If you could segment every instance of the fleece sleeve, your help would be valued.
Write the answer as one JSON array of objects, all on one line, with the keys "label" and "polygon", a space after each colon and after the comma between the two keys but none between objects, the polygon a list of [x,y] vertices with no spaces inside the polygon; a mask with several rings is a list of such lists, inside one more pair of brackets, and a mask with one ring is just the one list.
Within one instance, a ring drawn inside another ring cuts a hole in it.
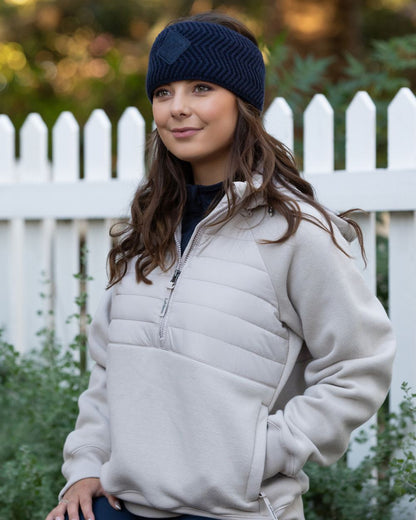
[{"label": "fleece sleeve", "polygon": [[79,397],[79,413],[74,431],[69,434],[64,445],[64,463],[61,471],[68,482],[59,494],[60,498],[72,484],[81,479],[91,477],[99,477],[103,463],[109,459],[110,449],[109,418],[106,391],[106,357],[111,296],[112,291],[110,289],[104,294],[90,327],[88,341],[90,354],[95,363],[92,369],[88,389]]},{"label": "fleece sleeve", "polygon": [[[305,370],[306,389],[303,394],[291,398],[283,408],[270,416],[268,421],[265,478],[280,473],[293,477],[309,459],[323,465],[332,464],[346,451],[352,431],[372,416],[381,405],[389,389],[395,344],[390,323],[380,303],[367,287],[353,259],[347,256],[334,245],[329,234],[312,223],[303,222],[293,239],[283,249],[287,257],[287,269],[278,279],[281,319],[293,333],[306,343],[311,359]],[[338,243],[348,251],[348,244],[336,230]]]}]

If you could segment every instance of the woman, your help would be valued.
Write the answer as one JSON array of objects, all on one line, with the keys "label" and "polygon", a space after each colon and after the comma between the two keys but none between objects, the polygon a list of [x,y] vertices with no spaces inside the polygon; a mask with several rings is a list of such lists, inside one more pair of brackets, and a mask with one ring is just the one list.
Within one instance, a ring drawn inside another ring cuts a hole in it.
[{"label": "woman", "polygon": [[163,518],[179,516],[243,519],[303,520],[302,494],[308,489],[308,480],[302,469],[307,460],[330,465],[346,451],[351,431],[369,418],[381,405],[389,387],[394,346],[390,324],[378,300],[367,289],[348,252],[348,241],[361,236],[358,226],[343,215],[337,216],[322,207],[314,198],[312,187],[301,177],[288,150],[264,131],[261,121],[264,95],[264,64],[255,39],[242,24],[221,14],[208,13],[171,23],[157,38],[151,50],[146,86],[157,128],[153,135],[148,181],[139,187],[132,204],[130,223],[114,234],[119,241],[109,253],[110,280],[108,289],[90,329],[90,352],[95,362],[88,390],[80,397],[78,424],[65,443],[63,472],[68,481],[47,520]]}]

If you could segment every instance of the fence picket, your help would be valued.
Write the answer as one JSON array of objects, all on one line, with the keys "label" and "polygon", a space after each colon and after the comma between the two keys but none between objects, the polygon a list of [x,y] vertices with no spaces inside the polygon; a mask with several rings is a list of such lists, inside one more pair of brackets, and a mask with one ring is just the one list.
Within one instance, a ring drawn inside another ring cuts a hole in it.
[{"label": "fence picket", "polygon": [[[42,220],[26,220],[23,225],[17,222],[13,228],[12,240],[14,244],[13,248],[22,251],[22,263],[18,262],[13,268],[12,282],[13,286],[19,286],[23,279],[22,296],[21,302],[15,301],[16,306],[22,306],[23,310],[13,309],[21,319],[18,330],[14,330],[18,348],[36,348],[40,342],[36,337],[36,333],[47,325],[50,300],[46,298],[42,299],[40,295],[49,291],[44,282],[51,279],[51,260],[50,256],[53,222],[50,218]],[[36,184],[49,182],[50,176],[50,169],[48,161],[48,130],[40,115],[32,112],[26,119],[20,131],[20,159],[18,164],[19,178],[20,183]],[[46,205],[47,201],[38,200],[42,204]]]},{"label": "fence picket", "polygon": [[85,126],[84,132],[85,148],[84,162],[85,168],[85,179],[89,181],[105,181],[111,178],[111,124],[108,117],[102,109],[95,109],[92,113]]},{"label": "fence picket", "polygon": [[294,130],[293,113],[290,107],[284,98],[280,97],[276,97],[273,101],[264,114],[264,126],[267,132],[287,146],[292,153],[294,149]]},{"label": "fence picket", "polygon": [[333,109],[324,95],[320,94],[316,94],[305,110],[304,117],[304,174],[321,174],[333,172],[334,166],[334,118]]},{"label": "fence picket", "polygon": [[[358,92],[354,97],[346,112],[346,170],[352,174],[359,172],[371,171],[375,169],[376,165],[376,109],[374,104],[369,95],[365,92]],[[362,227],[368,263],[366,270],[357,247],[357,242],[355,242],[356,249],[355,254],[363,271],[363,274],[370,289],[375,293],[376,289],[376,221],[374,212],[360,214],[356,217]],[[356,183],[358,188],[360,178],[356,175],[352,175],[351,182]]]},{"label": "fence picket", "polygon": [[[80,155],[79,128],[71,113],[63,112],[53,128],[52,169],[48,161],[48,131],[39,114],[30,114],[20,132],[20,160],[15,159],[13,126],[7,116],[0,116],[0,238],[0,265],[5,281],[0,292],[0,326],[7,324],[6,339],[23,352],[34,346],[35,332],[46,323],[45,317],[36,316],[36,310],[43,306],[38,294],[49,290],[40,284],[42,268],[53,281],[55,324],[58,338],[66,345],[78,330],[64,324],[66,316],[74,311],[73,300],[79,290],[79,282],[72,277],[79,269],[80,241],[84,239],[89,252],[87,259],[87,273],[95,279],[88,283],[89,299],[86,310],[93,315],[106,283],[105,259],[110,245],[108,230],[112,218],[125,216],[135,185],[144,175],[144,154],[145,128],[143,118],[136,109],[129,107],[118,122],[117,178],[112,178],[111,125],[103,110],[94,110],[84,128],[84,179],[80,179]],[[361,92],[355,96],[346,113],[346,169],[334,173],[334,134],[333,111],[327,99],[319,94],[312,99],[304,114],[304,175],[313,183],[322,202],[337,210],[358,206],[373,213],[356,216],[363,230],[369,265],[363,273],[370,288],[375,291],[376,255],[376,211],[390,211],[389,270],[390,313],[398,341],[398,354],[393,376],[391,399],[392,409],[396,411],[403,396],[399,385],[406,379],[416,389],[416,216],[416,100],[410,89],[401,89],[390,105],[388,112],[388,167],[382,170],[375,167],[375,108],[368,94]],[[264,123],[267,130],[293,150],[293,115],[285,100],[277,98],[266,111]],[[369,446],[353,451],[349,457],[350,465],[358,464]],[[57,222],[45,219],[45,215],[57,218]],[[358,259],[358,250],[355,244],[352,251]],[[49,268],[52,249],[53,271]]]},{"label": "fence picket", "polygon": [[[103,109],[94,110],[85,127],[85,181],[108,181],[111,177],[111,124]],[[88,283],[88,294],[87,311],[93,315],[106,283],[105,259],[109,249],[108,224],[104,219],[94,219],[87,222],[86,238],[87,258],[87,274],[94,279]]]},{"label": "fence picket", "polygon": [[25,221],[24,230],[24,263],[23,268],[24,292],[25,296],[23,301],[25,313],[25,320],[24,324],[25,334],[25,344],[32,348],[38,348],[41,343],[41,339],[36,339],[38,331],[51,324],[49,313],[51,309],[52,287],[51,259],[53,227],[53,220],[46,219],[42,221],[36,220],[29,220]]},{"label": "fence picket", "polygon": [[[356,172],[373,170],[376,165],[376,107],[367,92],[358,92],[354,97],[346,112],[346,169],[353,176],[351,180],[359,185],[359,178]],[[357,239],[353,244],[353,253],[362,272],[368,286],[372,292],[376,294],[376,216],[375,212],[355,214],[354,218],[362,229],[367,260],[367,267],[365,268]],[[356,467],[363,460],[371,446],[375,446],[376,440],[372,427],[378,422],[376,414],[364,425],[358,430],[367,433],[368,442],[359,444],[354,443],[348,455],[348,462],[351,467]]]},{"label": "fence picket", "polygon": [[48,161],[48,130],[40,115],[36,113],[30,113],[26,119],[20,131],[20,154],[19,169],[20,173],[19,177],[20,181],[33,182],[46,182],[49,178],[50,171]]},{"label": "fence picket", "polygon": [[8,326],[12,320],[9,297],[10,292],[12,288],[11,285],[11,276],[12,262],[10,257],[11,245],[12,240],[11,239],[11,221],[0,220],[0,268],[2,275],[2,279],[0,287],[0,329],[3,329],[6,339],[8,336]]},{"label": "fence picket", "polygon": [[6,339],[12,343],[18,352],[24,352],[29,350],[30,342],[28,344],[25,326],[26,311],[25,300],[26,296],[25,287],[25,281],[23,276],[24,270],[25,249],[24,244],[25,228],[23,219],[13,219],[10,223],[10,231],[9,242],[10,246],[9,269],[10,275],[8,287],[9,289],[8,295],[10,300],[10,309],[9,316],[13,318],[6,324]]},{"label": "fence picket", "polygon": [[68,317],[79,311],[75,303],[75,298],[80,294],[80,285],[78,280],[73,276],[80,271],[80,241],[78,221],[66,220],[58,220],[56,224],[54,239],[53,258],[54,274],[53,272],[54,286],[54,298],[53,303],[55,330],[57,341],[65,348],[70,344],[79,331],[77,323],[74,319],[67,324]]},{"label": "fence picket", "polygon": [[[399,386],[405,380],[415,391],[416,387],[416,235],[416,219],[414,211],[391,212],[389,239],[389,300],[390,314],[397,339],[398,349],[393,374],[392,388],[390,396],[390,402],[393,410],[397,410],[403,396]],[[392,170],[391,175],[395,175],[394,170],[399,169],[416,169],[416,99],[412,92],[406,88],[402,87],[388,107],[388,167]]]},{"label": "fence picket", "polygon": [[375,169],[376,164],[376,107],[367,92],[359,91],[354,97],[346,112],[346,170],[352,172],[358,172]]},{"label": "fence picket", "polygon": [[117,134],[118,138],[117,171],[117,177],[120,179],[131,179],[139,181],[145,176],[145,165],[144,161],[145,153],[145,120],[136,107],[127,107],[119,121]]},{"label": "fence picket", "polygon": [[[78,332],[78,323],[74,320],[67,324],[68,317],[79,311],[75,304],[75,298],[79,295],[80,289],[79,281],[74,276],[79,270],[80,238],[78,220],[64,220],[60,219],[55,221],[55,229],[53,249],[53,263],[54,295],[53,306],[56,338],[64,347],[68,346]],[[80,182],[80,147],[79,126],[71,112],[62,112],[53,128],[52,153],[52,163],[53,181],[59,183],[75,183]]]},{"label": "fence picket", "polygon": [[[12,320],[9,296],[11,288],[11,281],[12,259],[11,255],[12,241],[12,225],[11,221],[5,220],[0,220],[0,268],[2,275],[2,288],[0,291],[0,329],[4,329],[6,339],[9,333],[7,329]],[[2,184],[12,183],[16,181],[15,170],[15,128],[7,115],[0,115],[0,190]]]},{"label": "fence picket", "polygon": [[13,182],[15,169],[15,129],[9,117],[5,115],[0,115],[0,183]]},{"label": "fence picket", "polygon": [[[393,371],[392,384],[390,394],[390,407],[392,411],[398,411],[403,397],[401,386],[402,382],[407,382],[414,392],[416,388],[416,228],[416,211],[411,211],[391,212],[390,219],[389,242],[389,306],[390,314],[397,341],[397,352]],[[395,175],[394,169],[412,169],[412,175],[416,175],[416,153],[415,149],[416,135],[416,99],[411,91],[402,87],[388,107],[388,167],[392,170],[391,175]],[[415,516],[415,507],[404,498],[392,514],[403,517],[406,510],[410,518]]]},{"label": "fence picket", "polygon": [[86,258],[88,276],[94,278],[87,283],[88,291],[87,312],[93,316],[97,307],[101,297],[107,284],[106,263],[106,259],[110,246],[109,230],[110,224],[108,220],[89,220],[86,233],[86,237],[87,259]]},{"label": "fence picket", "polygon": [[65,111],[60,114],[52,130],[52,155],[53,159],[52,168],[52,176],[54,182],[73,182],[79,180],[80,153],[79,132],[79,126],[72,113]]}]

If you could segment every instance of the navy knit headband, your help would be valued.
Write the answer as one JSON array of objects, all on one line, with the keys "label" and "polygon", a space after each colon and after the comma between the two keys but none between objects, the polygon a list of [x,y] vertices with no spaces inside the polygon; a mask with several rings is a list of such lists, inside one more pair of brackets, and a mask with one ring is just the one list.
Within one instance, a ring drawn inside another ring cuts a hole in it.
[{"label": "navy knit headband", "polygon": [[265,68],[261,52],[251,40],[233,30],[219,24],[207,22],[183,21],[167,27],[157,37],[150,52],[148,69],[146,81],[146,90],[151,103],[154,90],[161,85],[175,81],[188,80],[201,80],[211,82],[225,88],[256,107],[261,111],[264,103],[265,77]]}]

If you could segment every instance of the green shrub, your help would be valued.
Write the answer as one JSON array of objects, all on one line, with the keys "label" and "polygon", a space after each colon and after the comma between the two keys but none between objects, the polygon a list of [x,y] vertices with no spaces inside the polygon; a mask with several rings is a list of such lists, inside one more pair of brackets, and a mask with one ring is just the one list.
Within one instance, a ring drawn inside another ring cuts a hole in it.
[{"label": "green shrub", "polygon": [[64,483],[60,470],[63,444],[68,433],[73,429],[77,411],[77,400],[79,395],[87,385],[87,374],[80,369],[79,346],[76,342],[65,353],[55,342],[53,333],[43,331],[43,346],[42,351],[25,356],[19,355],[12,346],[3,341],[0,333],[0,468],[0,518],[10,520],[43,520],[48,512],[56,502],[58,493]]},{"label": "green shrub", "polygon": [[[375,520],[406,519],[406,512],[399,512],[408,502],[416,499],[416,437],[413,431],[416,424],[416,409],[415,400],[416,394],[412,394],[405,382],[402,386],[404,397],[398,413],[387,414],[384,406],[380,412],[379,427],[374,426],[373,431],[377,440],[370,452],[356,468],[349,468],[345,457],[327,469],[311,463],[307,464],[306,471],[310,478],[310,490],[304,497],[306,520],[350,520],[351,518]],[[361,433],[354,442],[367,442],[367,437]]]}]

